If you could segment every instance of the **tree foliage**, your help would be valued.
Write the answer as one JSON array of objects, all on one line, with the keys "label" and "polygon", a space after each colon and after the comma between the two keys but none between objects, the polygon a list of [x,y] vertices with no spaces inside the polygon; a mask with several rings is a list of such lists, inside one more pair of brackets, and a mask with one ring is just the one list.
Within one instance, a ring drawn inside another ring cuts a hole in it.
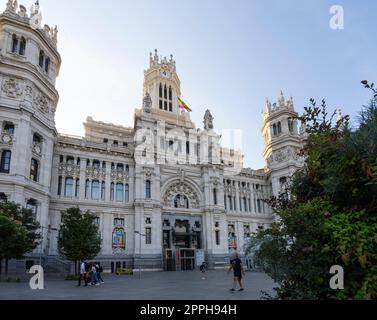
[{"label": "tree foliage", "polygon": [[58,252],[69,260],[75,262],[75,266],[77,266],[77,262],[79,261],[92,259],[97,256],[101,248],[101,240],[98,231],[98,227],[95,222],[95,216],[88,212],[82,213],[79,208],[71,208],[62,212],[62,222],[58,239]]},{"label": "tree foliage", "polygon": [[[302,154],[305,158],[305,165],[303,169],[295,173],[291,179],[289,187],[277,198],[272,198],[267,201],[273,208],[277,218],[270,229],[257,233],[255,240],[258,244],[255,257],[264,268],[279,284],[276,299],[377,299],[377,95],[374,85],[363,82],[365,86],[373,91],[374,97],[368,106],[360,112],[357,129],[350,129],[348,116],[335,118],[335,111],[330,117],[324,100],[319,107],[314,100],[310,100],[310,105],[299,119],[306,126],[307,140]],[[329,271],[332,265],[341,265],[345,272],[345,289],[336,291],[331,289],[329,285],[330,276]]]},{"label": "tree foliage", "polygon": [[24,208],[16,204],[7,202],[5,203],[0,203],[0,259],[6,259],[6,273],[7,271],[7,262],[11,259],[18,259],[23,258],[24,255],[34,250],[39,245],[40,235],[38,231],[40,227],[39,223],[36,221],[31,210]]}]

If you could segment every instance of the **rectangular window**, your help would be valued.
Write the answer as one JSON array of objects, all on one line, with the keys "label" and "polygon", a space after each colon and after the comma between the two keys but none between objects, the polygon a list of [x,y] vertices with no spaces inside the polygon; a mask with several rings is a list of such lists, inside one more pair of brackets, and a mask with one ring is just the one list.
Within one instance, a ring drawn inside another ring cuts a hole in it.
[{"label": "rectangular window", "polygon": [[159,107],[162,111],[163,107],[163,103],[161,99],[159,101]]},{"label": "rectangular window", "polygon": [[219,246],[220,244],[220,231],[218,230],[215,231],[216,245]]},{"label": "rectangular window", "polygon": [[148,245],[152,244],[152,229],[149,227],[145,229],[146,231],[146,244]]},{"label": "rectangular window", "polygon": [[30,179],[36,182],[38,181],[38,174],[39,164],[37,160],[36,159],[32,159],[31,162],[30,175]]},{"label": "rectangular window", "polygon": [[239,203],[240,211],[242,212],[243,211],[242,206],[241,196],[239,199]]},{"label": "rectangular window", "polygon": [[172,103],[170,101],[169,106],[169,111],[172,112],[173,111],[172,107]]},{"label": "rectangular window", "polygon": [[261,201],[259,198],[257,201],[258,213],[262,213]]},{"label": "rectangular window", "polygon": [[229,207],[230,211],[233,211],[233,201],[231,196],[228,197],[229,201]]},{"label": "rectangular window", "polygon": [[114,183],[111,183],[110,194],[110,200],[113,201],[114,201]]},{"label": "rectangular window", "polygon": [[251,201],[249,197],[248,202],[248,210],[249,208],[248,212],[251,212]]},{"label": "rectangular window", "polygon": [[59,176],[58,181],[58,196],[62,195],[61,194],[62,186],[62,178],[63,177]]},{"label": "rectangular window", "polygon": [[67,177],[65,180],[65,197],[73,197],[73,178]]},{"label": "rectangular window", "polygon": [[100,198],[100,185],[99,181],[92,181],[92,182],[91,199],[94,200],[99,200]]},{"label": "rectangular window", "polygon": [[164,110],[167,111],[168,109],[167,105],[167,101],[164,101]]},{"label": "rectangular window", "polygon": [[227,200],[225,194],[224,196],[224,205],[226,211],[227,209]]}]

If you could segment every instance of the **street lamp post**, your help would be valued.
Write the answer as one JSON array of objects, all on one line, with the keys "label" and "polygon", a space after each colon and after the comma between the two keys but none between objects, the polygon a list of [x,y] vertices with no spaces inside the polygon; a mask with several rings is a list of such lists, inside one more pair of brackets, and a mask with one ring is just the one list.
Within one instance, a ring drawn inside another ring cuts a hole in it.
[{"label": "street lamp post", "polygon": [[139,279],[141,279],[141,241],[142,237],[146,237],[146,235],[139,232],[140,231],[134,231],[136,232],[134,233],[139,235]]}]

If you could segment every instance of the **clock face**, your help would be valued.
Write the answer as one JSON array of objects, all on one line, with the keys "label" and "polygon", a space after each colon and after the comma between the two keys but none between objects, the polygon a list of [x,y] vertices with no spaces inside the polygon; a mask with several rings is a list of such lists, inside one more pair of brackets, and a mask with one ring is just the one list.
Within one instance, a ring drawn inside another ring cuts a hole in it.
[{"label": "clock face", "polygon": [[165,78],[170,78],[170,73],[168,71],[164,70],[165,71],[161,71],[161,76]]}]

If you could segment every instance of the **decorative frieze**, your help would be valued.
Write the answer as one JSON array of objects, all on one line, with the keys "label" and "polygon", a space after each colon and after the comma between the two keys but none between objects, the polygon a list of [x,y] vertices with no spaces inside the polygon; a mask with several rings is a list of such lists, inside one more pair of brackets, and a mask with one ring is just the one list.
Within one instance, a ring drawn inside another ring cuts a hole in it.
[{"label": "decorative frieze", "polygon": [[122,182],[129,179],[129,173],[125,171],[121,170],[111,170],[111,180],[114,181],[118,181]]},{"label": "decorative frieze", "polygon": [[59,175],[67,176],[78,177],[80,176],[80,166],[78,165],[61,163],[59,165]]},{"label": "decorative frieze", "polygon": [[105,180],[106,178],[106,170],[101,168],[95,167],[87,167],[86,170],[86,177],[93,180]]}]

